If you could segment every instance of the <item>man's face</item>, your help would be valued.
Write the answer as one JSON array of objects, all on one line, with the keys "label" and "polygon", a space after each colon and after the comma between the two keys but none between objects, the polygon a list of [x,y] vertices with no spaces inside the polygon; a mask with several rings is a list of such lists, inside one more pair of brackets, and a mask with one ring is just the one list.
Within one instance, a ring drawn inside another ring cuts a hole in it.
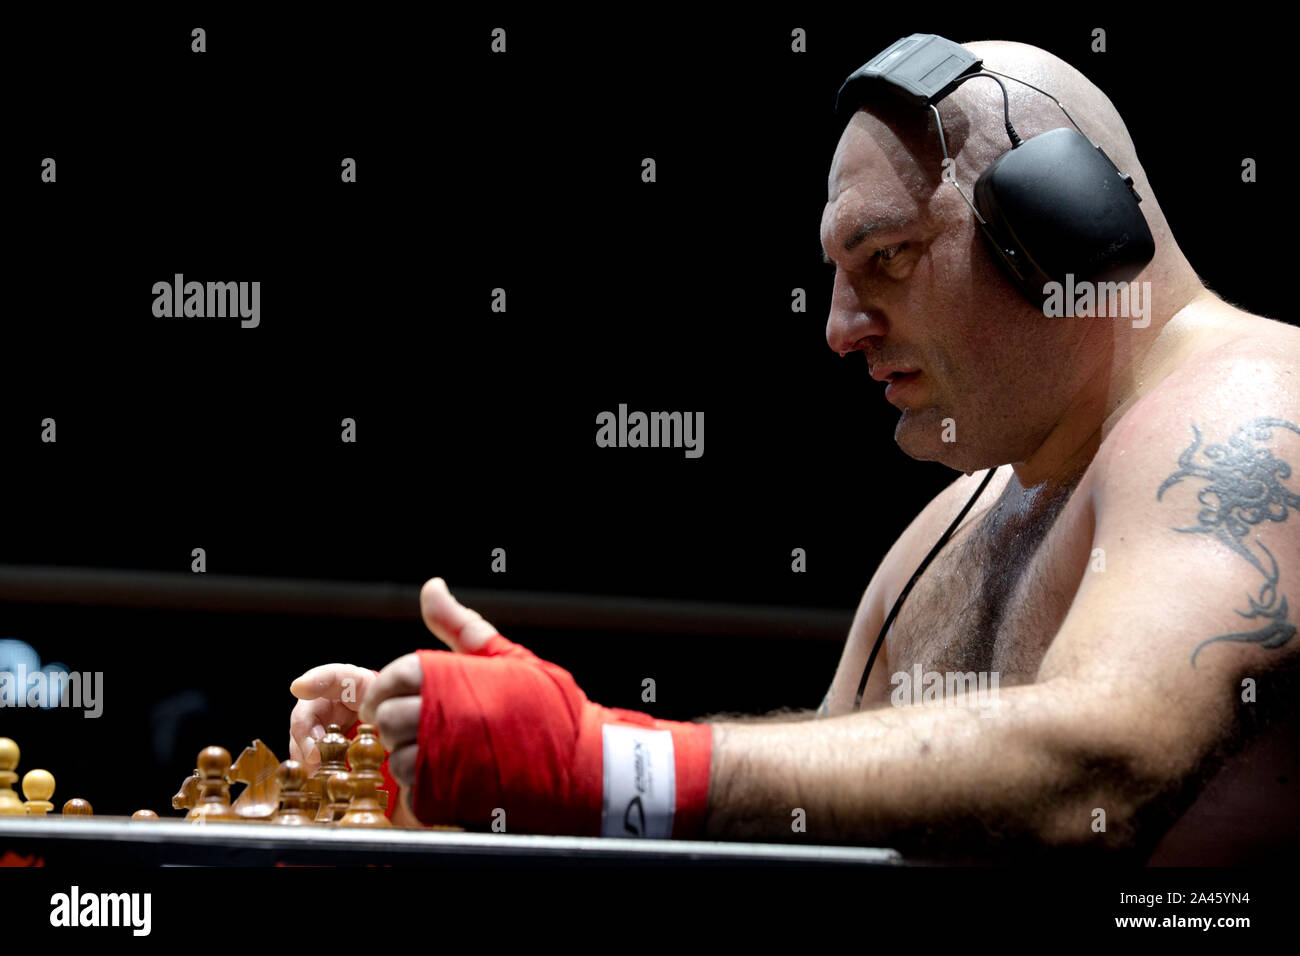
[{"label": "man's face", "polygon": [[[822,249],[837,267],[826,341],[836,353],[863,350],[873,376],[890,382],[885,398],[902,411],[894,437],[906,454],[966,471],[1027,458],[1059,417],[1078,381],[1080,344],[1077,327],[1047,318],[1021,298],[1000,272],[969,207],[952,184],[939,179],[942,157],[937,144],[918,142],[917,134],[860,111],[847,126],[833,158],[821,228]],[[968,196],[981,169],[963,169],[960,156],[954,172]]]}]

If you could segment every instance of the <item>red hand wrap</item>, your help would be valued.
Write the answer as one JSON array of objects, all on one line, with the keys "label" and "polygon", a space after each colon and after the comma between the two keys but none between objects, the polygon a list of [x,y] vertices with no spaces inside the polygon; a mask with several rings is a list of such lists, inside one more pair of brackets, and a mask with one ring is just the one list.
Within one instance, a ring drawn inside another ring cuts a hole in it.
[{"label": "red hand wrap", "polygon": [[495,633],[477,653],[419,650],[423,673],[422,708],[411,806],[421,822],[487,827],[497,807],[506,810],[509,832],[596,835],[601,834],[604,748],[602,726],[610,724],[671,732],[674,776],[672,837],[694,838],[701,834],[707,806],[713,729],[706,724],[658,720],[643,713],[599,706],[590,701],[568,672]]}]

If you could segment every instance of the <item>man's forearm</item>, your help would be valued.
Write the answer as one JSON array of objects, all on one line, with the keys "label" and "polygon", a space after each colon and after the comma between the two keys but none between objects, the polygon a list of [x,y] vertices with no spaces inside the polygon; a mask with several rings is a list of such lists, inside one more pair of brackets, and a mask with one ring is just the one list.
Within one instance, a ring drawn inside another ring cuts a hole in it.
[{"label": "man's forearm", "polygon": [[[977,707],[888,707],[823,720],[769,724],[715,724],[706,837],[728,839],[801,839],[894,846],[903,849],[981,856],[990,847],[1123,843],[1135,809],[1133,796],[1145,788],[1130,756],[1108,746],[1104,720],[1091,720],[1071,687],[1043,684],[1004,689],[985,717]],[[1092,829],[1097,806],[1107,811],[1109,837]]]}]

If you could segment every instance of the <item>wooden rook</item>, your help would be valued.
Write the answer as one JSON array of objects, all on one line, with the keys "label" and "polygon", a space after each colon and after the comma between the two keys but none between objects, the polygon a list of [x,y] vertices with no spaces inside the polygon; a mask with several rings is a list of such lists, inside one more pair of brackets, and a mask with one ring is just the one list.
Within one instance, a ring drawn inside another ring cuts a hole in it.
[{"label": "wooden rook", "polygon": [[185,819],[197,823],[238,821],[239,817],[231,811],[227,776],[231,763],[230,753],[222,747],[211,746],[201,751],[198,758],[198,768],[200,779],[198,800]]},{"label": "wooden rook", "polygon": [[275,815],[279,807],[279,794],[280,784],[277,777],[279,761],[267,745],[259,739],[255,739],[251,745],[244,750],[229,771],[228,778],[231,783],[245,783],[245,788],[233,804],[231,810],[238,818],[254,820],[269,820]]},{"label": "wooden rook", "polygon": [[309,796],[303,789],[308,780],[307,768],[299,761],[287,760],[279,765],[276,774],[279,787],[280,810],[272,822],[279,825],[297,826],[315,824],[315,814],[308,809]]},{"label": "wooden rook", "polygon": [[20,757],[20,749],[14,740],[6,737],[0,737],[0,816],[26,816],[26,810],[13,787],[18,780],[17,768]]},{"label": "wooden rook", "polygon": [[383,777],[378,769],[384,760],[385,750],[375,734],[375,726],[362,723],[347,753],[348,761],[352,768],[351,776],[352,794],[348,810],[338,822],[344,826],[391,827],[391,823],[386,816],[378,795],[383,784]]}]

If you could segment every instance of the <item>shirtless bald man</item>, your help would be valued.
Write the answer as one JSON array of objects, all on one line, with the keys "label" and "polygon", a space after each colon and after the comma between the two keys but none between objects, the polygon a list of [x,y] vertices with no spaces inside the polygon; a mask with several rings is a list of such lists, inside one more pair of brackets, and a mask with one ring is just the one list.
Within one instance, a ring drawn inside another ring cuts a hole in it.
[{"label": "shirtless bald man", "polygon": [[[1066,102],[1074,121],[1134,182],[1157,252],[1135,280],[1151,291],[1142,322],[1125,317],[1047,317],[1006,278],[961,192],[945,177],[937,124],[929,111],[868,104],[848,121],[832,161],[820,239],[836,274],[826,340],[839,355],[860,352],[901,413],[894,436],[905,453],[967,473],[929,503],[889,551],[864,594],[827,698],[816,718],[686,724],[597,706],[559,669],[511,643],[434,579],[421,593],[425,621],[452,650],[399,657],[379,674],[341,664],[315,668],[295,682],[291,751],[308,761],[325,723],[377,722],[408,810],[424,822],[484,826],[498,809],[522,831],[846,842],[888,846],[923,857],[995,859],[1069,848],[1147,860],[1159,843],[1162,862],[1195,860],[1204,825],[1171,842],[1171,827],[1200,796],[1226,801],[1278,796],[1261,785],[1205,786],[1233,753],[1265,745],[1281,679],[1296,672],[1299,643],[1286,598],[1300,596],[1300,485],[1290,474],[1300,460],[1300,331],[1232,307],[1206,288],[1180,252],[1115,107],[1076,70],[1044,51],[1011,42],[969,43],[987,68],[1030,83]],[[1008,146],[1001,89],[985,80],[964,83],[938,105],[956,182],[965,190]],[[898,699],[899,674],[996,674],[997,695],[972,708]],[[858,688],[878,633],[914,571],[980,485],[985,468],[997,470],[902,606],[857,704]],[[1070,124],[1050,97],[1007,81],[1010,115],[1022,139]],[[357,681],[351,705],[339,693],[346,680]]]}]

